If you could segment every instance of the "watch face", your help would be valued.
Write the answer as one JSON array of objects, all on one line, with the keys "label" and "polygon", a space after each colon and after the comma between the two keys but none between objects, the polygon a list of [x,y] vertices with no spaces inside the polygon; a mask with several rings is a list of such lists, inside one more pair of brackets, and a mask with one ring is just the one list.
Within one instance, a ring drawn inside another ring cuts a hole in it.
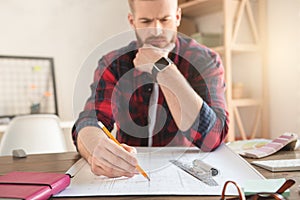
[{"label": "watch face", "polygon": [[164,57],[163,57],[159,59],[155,64],[158,69],[161,70],[163,69],[170,64],[166,58]]}]

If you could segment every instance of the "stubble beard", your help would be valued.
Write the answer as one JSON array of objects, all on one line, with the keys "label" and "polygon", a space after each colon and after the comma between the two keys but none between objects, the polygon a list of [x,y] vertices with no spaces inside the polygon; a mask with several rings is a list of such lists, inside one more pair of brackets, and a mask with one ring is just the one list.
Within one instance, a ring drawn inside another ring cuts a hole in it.
[{"label": "stubble beard", "polygon": [[[160,48],[162,49],[166,47],[172,43],[175,43],[177,35],[177,34],[174,30],[174,33],[173,33],[171,38],[169,42],[167,38],[168,37],[166,37],[162,35],[157,36],[153,36],[149,37],[144,40],[140,37],[137,31],[138,30],[135,30],[135,34],[138,42],[138,46],[141,47],[145,44],[148,44],[158,48]],[[157,39],[164,40],[163,44],[154,44],[150,42],[154,40]]]}]

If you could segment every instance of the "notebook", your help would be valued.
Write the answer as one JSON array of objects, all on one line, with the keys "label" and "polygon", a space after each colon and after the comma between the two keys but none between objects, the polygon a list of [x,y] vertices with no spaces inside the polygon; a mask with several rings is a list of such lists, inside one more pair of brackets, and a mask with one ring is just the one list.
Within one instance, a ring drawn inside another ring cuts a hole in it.
[{"label": "notebook", "polygon": [[253,164],[266,169],[273,172],[282,171],[300,171],[300,159],[286,159],[282,160],[272,160],[256,161],[250,162]]},{"label": "notebook", "polygon": [[65,189],[70,183],[70,176],[66,174],[53,173],[35,172],[19,172],[11,172],[7,174],[0,176],[0,197],[3,198],[26,199],[36,199],[38,200],[47,199]]}]

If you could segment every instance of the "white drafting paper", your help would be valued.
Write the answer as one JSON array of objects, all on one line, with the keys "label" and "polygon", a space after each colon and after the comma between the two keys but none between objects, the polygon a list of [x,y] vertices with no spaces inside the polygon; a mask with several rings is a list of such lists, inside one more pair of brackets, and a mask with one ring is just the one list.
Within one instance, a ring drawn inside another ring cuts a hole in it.
[{"label": "white drafting paper", "polygon": [[[70,186],[60,193],[55,197],[78,196],[105,196],[128,195],[220,195],[224,184],[226,180],[234,180],[242,186],[245,180],[254,179],[264,179],[264,177],[242,158],[231,150],[225,145],[221,145],[218,149],[211,153],[203,152],[196,148],[171,147],[157,148],[159,147],[146,148],[138,147],[138,158],[140,166],[147,172],[151,180],[149,183],[142,175],[137,175],[131,178],[122,177],[118,178],[108,178],[104,176],[97,176],[92,173],[88,164],[80,165],[79,170],[72,179]],[[221,171],[214,179],[218,184],[218,186],[210,186],[195,178],[178,167],[169,162],[169,160],[179,160],[183,162],[192,162],[195,158],[201,159]],[[229,194],[237,194],[236,190],[232,187],[229,187]]]}]

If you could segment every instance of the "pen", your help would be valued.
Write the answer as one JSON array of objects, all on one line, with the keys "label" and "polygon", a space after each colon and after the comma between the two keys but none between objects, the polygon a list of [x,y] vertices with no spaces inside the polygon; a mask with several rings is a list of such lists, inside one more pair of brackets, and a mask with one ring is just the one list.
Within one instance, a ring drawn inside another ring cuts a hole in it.
[{"label": "pen", "polygon": [[219,172],[218,169],[215,168],[210,165],[199,159],[195,159],[193,162],[193,166],[197,168],[200,168],[207,172],[211,172],[211,175],[214,176],[218,175]]},{"label": "pen", "polygon": [[[121,147],[122,147],[118,140],[112,135],[108,129],[104,126],[102,122],[98,121],[98,124],[106,135],[111,139],[117,144]],[[149,177],[143,169],[138,165],[137,164],[136,169],[147,179],[148,179],[149,182],[150,180],[150,178]]]}]

